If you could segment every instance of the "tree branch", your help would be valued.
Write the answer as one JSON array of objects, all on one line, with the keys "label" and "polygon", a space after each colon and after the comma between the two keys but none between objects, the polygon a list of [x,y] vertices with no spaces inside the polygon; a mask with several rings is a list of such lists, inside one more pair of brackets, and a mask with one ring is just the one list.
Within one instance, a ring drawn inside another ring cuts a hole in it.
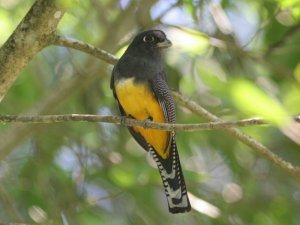
[{"label": "tree branch", "polygon": [[56,35],[56,37],[53,44],[59,46],[61,46],[75,49],[86,53],[94,56],[97,58],[102,60],[110,64],[116,64],[118,60],[118,58],[111,54],[105,51],[87,43],[74,39],[70,38],[66,38],[59,35]]},{"label": "tree branch", "polygon": [[[135,126],[154,129],[162,130],[166,130],[185,131],[190,132],[207,130],[224,129],[234,127],[242,127],[260,125],[272,125],[264,119],[260,118],[253,118],[236,121],[219,121],[207,123],[189,124],[177,124],[159,123],[148,121],[141,121],[129,118],[122,117],[118,116],[107,116],[84,114],[64,114],[62,115],[48,115],[30,116],[0,115],[0,122],[5,123],[50,123],[73,122],[101,122],[119,124],[130,127]],[[300,118],[300,116],[295,116],[295,121]]]},{"label": "tree branch", "polygon": [[45,47],[51,44],[55,36],[54,33],[58,24],[64,13],[62,9],[58,8],[53,0],[37,0],[33,5],[27,14],[0,50],[0,103],[6,93],[20,74],[21,71],[37,53]]}]

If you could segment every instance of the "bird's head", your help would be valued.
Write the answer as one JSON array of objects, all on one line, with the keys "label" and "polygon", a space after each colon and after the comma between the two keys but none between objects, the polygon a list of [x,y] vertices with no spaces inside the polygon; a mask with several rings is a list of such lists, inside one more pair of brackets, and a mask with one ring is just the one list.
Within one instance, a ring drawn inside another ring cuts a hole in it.
[{"label": "bird's head", "polygon": [[141,33],[136,36],[130,45],[129,48],[137,48],[141,50],[159,50],[161,49],[170,47],[172,44],[170,40],[168,40],[164,32],[160,30],[149,30]]}]

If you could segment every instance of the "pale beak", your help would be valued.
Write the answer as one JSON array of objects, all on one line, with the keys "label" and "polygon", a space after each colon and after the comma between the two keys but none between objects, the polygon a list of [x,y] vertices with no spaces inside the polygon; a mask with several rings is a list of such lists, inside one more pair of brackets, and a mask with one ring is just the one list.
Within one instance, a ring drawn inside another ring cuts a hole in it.
[{"label": "pale beak", "polygon": [[164,41],[160,42],[159,42],[155,45],[159,48],[167,48],[171,46],[172,46],[172,42],[170,40],[166,39]]}]

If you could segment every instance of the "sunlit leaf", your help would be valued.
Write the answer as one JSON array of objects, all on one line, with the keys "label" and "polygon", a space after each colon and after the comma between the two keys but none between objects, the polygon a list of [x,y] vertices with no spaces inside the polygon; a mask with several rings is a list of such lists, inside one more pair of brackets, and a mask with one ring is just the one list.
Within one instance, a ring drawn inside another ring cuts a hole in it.
[{"label": "sunlit leaf", "polygon": [[300,63],[298,63],[294,71],[294,76],[296,80],[300,83]]},{"label": "sunlit leaf", "polygon": [[110,170],[110,174],[111,178],[114,182],[120,186],[124,187],[128,187],[132,186],[135,182],[134,174],[129,170],[124,170],[124,168],[121,168],[115,167]]},{"label": "sunlit leaf", "polygon": [[0,46],[6,41],[9,36],[10,32],[14,31],[13,30],[13,27],[9,17],[9,14],[4,10],[0,9],[0,28],[1,32],[0,39]]},{"label": "sunlit leaf", "polygon": [[291,115],[292,114],[300,114],[300,106],[299,102],[300,96],[300,89],[299,85],[294,84],[292,85],[288,85],[288,89],[283,97],[283,103],[285,107]]},{"label": "sunlit leaf", "polygon": [[186,93],[189,94],[190,94],[194,93],[197,87],[197,86],[193,77],[189,75],[185,76],[181,79],[180,84],[180,90],[181,90]]},{"label": "sunlit leaf", "polygon": [[72,0],[55,0],[57,5],[60,5],[58,6],[65,10],[70,9],[72,7],[74,7],[74,4],[77,4],[81,1],[79,0],[74,0],[76,1]]},{"label": "sunlit leaf", "polygon": [[292,13],[293,17],[299,19],[300,15],[300,4],[299,0],[279,0],[279,3],[282,8],[282,9],[286,10],[290,10]]},{"label": "sunlit leaf", "polygon": [[125,46],[119,49],[117,53],[116,54],[116,55],[119,59],[124,53],[128,47],[128,45]]},{"label": "sunlit leaf", "polygon": [[174,48],[177,48],[188,53],[195,54],[203,54],[207,49],[209,45],[207,36],[205,34],[195,30],[186,28],[186,29],[181,30],[177,29],[173,29],[169,31],[168,30],[168,35],[171,41],[173,42]]},{"label": "sunlit leaf", "polygon": [[231,86],[231,93],[232,99],[237,107],[243,112],[251,116],[259,116],[264,118],[278,125],[283,124],[286,120],[287,114],[279,102],[273,98],[269,97],[266,93],[253,84],[248,81],[242,80],[235,80]]}]

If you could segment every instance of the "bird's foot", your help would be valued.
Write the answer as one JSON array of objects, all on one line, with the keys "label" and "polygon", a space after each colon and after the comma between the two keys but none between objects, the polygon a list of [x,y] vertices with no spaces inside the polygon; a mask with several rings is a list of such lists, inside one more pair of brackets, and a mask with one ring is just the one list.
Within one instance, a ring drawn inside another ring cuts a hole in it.
[{"label": "bird's foot", "polygon": [[148,118],[142,121],[142,125],[144,129],[148,129],[149,127],[149,122],[152,122],[153,120],[153,118],[152,117],[148,117]]},{"label": "bird's foot", "polygon": [[133,117],[127,116],[121,116],[120,123],[122,126],[127,126],[126,119],[129,119]]}]

